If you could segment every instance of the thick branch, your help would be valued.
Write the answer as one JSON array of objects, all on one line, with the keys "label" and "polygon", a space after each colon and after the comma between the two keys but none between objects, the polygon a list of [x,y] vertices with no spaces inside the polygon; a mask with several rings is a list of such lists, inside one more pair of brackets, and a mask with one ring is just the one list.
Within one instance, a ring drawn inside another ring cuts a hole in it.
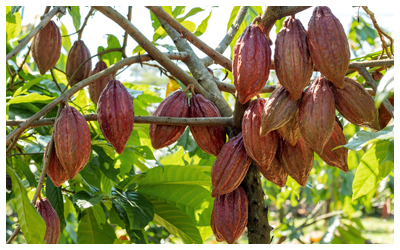
[{"label": "thick branch", "polygon": [[8,53],[6,57],[6,61],[7,61],[13,57],[16,56],[19,51],[26,46],[26,45],[31,39],[33,37],[41,30],[44,28],[51,19],[54,16],[59,12],[65,15],[66,11],[64,7],[60,6],[52,9],[49,13],[45,15],[43,19],[26,37],[22,39],[18,45],[10,52]]}]

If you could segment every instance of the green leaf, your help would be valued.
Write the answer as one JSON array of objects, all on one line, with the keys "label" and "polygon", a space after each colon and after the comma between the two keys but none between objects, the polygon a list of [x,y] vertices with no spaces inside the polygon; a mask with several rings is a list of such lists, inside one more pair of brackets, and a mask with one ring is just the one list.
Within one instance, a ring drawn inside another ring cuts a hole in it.
[{"label": "green leaf", "polygon": [[22,6],[11,6],[11,15],[12,15],[20,10]]},{"label": "green leaf", "polygon": [[196,24],[191,21],[182,21],[181,24],[182,25],[191,32],[193,32],[196,28]]},{"label": "green leaf", "polygon": [[281,29],[283,25],[283,23],[286,18],[287,17],[285,17],[281,18],[282,19],[276,21],[275,23],[276,29],[276,34],[278,34]]},{"label": "green leaf", "polygon": [[378,141],[386,141],[393,140],[394,138],[394,126],[389,126],[377,132],[370,132],[362,130],[358,131],[348,142],[345,146],[344,144],[343,147],[356,151],[362,149],[365,145]]},{"label": "green leaf", "polygon": [[372,145],[370,149],[364,154],[358,167],[353,181],[353,194],[352,199],[354,200],[368,193],[378,185],[380,180],[379,175],[379,167],[381,162],[385,159],[390,142],[384,141]]},{"label": "green leaf", "polygon": [[381,80],[377,88],[375,103],[376,107],[378,107],[382,104],[381,103],[383,100],[391,95],[390,93],[394,90],[394,70],[393,68],[389,68],[386,73]]},{"label": "green leaf", "polygon": [[35,187],[37,186],[37,182],[34,175],[29,167],[28,163],[27,163],[24,161],[19,157],[17,159],[16,157],[17,163],[18,164],[19,164],[25,176],[29,183],[30,187]]},{"label": "green leaf", "polygon": [[99,203],[100,203],[104,196],[105,195],[92,195],[88,192],[84,191],[80,191],[74,194],[74,201],[79,208],[84,209],[94,206]]},{"label": "green leaf", "polygon": [[212,13],[212,9],[209,14],[201,23],[197,28],[194,34],[196,36],[201,36],[206,30],[208,25],[208,21],[210,18]]},{"label": "green leaf", "polygon": [[126,192],[113,188],[111,193],[116,197],[116,201],[124,208],[127,214],[129,220],[130,228],[133,230],[140,230],[144,228],[149,222],[153,220],[154,216],[154,207],[151,202],[148,201],[144,196],[140,194],[135,191],[130,190]]},{"label": "green leaf", "polygon": [[172,14],[173,17],[175,18],[179,15],[184,13],[185,9],[185,6],[176,6],[173,11]]},{"label": "green leaf", "polygon": [[117,188],[123,191],[130,185],[143,179],[146,175],[146,173],[140,173],[142,174],[137,174],[130,176],[122,181],[116,185],[116,189]]},{"label": "green leaf", "polygon": [[19,224],[26,240],[30,244],[39,244],[44,243],[44,237],[46,229],[46,225],[43,219],[34,206],[30,201],[27,196],[25,188],[21,181],[12,169],[7,165],[6,168],[6,173],[11,177],[12,183],[12,189],[15,195],[16,211],[18,215]]},{"label": "green leaf", "polygon": [[69,13],[73,20],[73,24],[77,32],[78,31],[79,31],[81,23],[80,7],[78,6],[68,6],[67,8]]},{"label": "green leaf", "polygon": [[383,164],[387,162],[391,162],[394,163],[394,140],[392,140],[389,145],[385,159],[380,163]]},{"label": "green leaf", "polygon": [[[107,67],[109,67],[122,59],[122,53],[118,51],[115,52],[107,53],[103,55],[102,54],[102,59],[107,65]],[[115,48],[121,48],[120,42],[119,41],[115,36],[111,34],[107,34],[107,41],[108,47],[104,49],[107,50]]]},{"label": "green leaf", "polygon": [[114,183],[111,179],[107,178],[103,173],[101,176],[101,189],[104,194],[110,197],[111,197],[111,189],[113,185],[114,187]]},{"label": "green leaf", "polygon": [[68,52],[70,50],[71,46],[71,41],[70,36],[66,36],[68,35],[68,32],[64,24],[62,23],[64,22],[61,22],[61,26],[60,30],[61,30],[62,41],[62,45],[64,49]]},{"label": "green leaf", "polygon": [[33,93],[23,96],[19,96],[11,99],[8,103],[8,105],[19,103],[43,103],[47,104],[51,102],[51,101],[55,99],[54,97],[50,97],[38,94],[39,93]]},{"label": "green leaf", "polygon": [[22,27],[21,24],[21,16],[19,12],[12,14],[11,6],[6,6],[6,42],[13,38],[18,37],[21,32]]},{"label": "green leaf", "polygon": [[187,127],[182,135],[178,140],[176,145],[178,146],[182,146],[184,148],[184,152],[187,153],[187,152],[192,153],[196,150],[198,146],[195,141],[189,134],[190,129]]},{"label": "green leaf", "polygon": [[112,244],[117,237],[116,236],[113,227],[107,223],[103,224],[101,229],[99,226],[95,217],[94,212],[94,208],[91,207],[83,211],[81,219],[78,227],[77,238],[77,244]]},{"label": "green leaf", "polygon": [[199,7],[194,7],[196,8],[192,8],[184,17],[180,18],[177,18],[175,19],[183,25],[183,21],[189,17],[194,15],[202,11],[203,11],[205,10]]},{"label": "green leaf", "polygon": [[106,217],[103,209],[101,205],[102,204],[97,204],[92,207],[93,209],[93,214],[97,222],[97,223],[102,230],[102,224],[106,224]]},{"label": "green leaf", "polygon": [[170,233],[176,236],[181,238],[186,243],[202,244],[203,242],[202,238],[198,229],[193,223],[190,217],[185,213],[180,210],[176,207],[169,204],[167,202],[153,199],[150,200],[154,206],[155,210],[154,222],[165,227]]},{"label": "green leaf", "polygon": [[66,225],[64,214],[64,204],[63,197],[61,189],[61,185],[60,187],[56,187],[50,178],[46,178],[46,197],[49,201],[54,210],[57,212],[58,217],[60,221],[60,232],[61,230],[62,232]]}]

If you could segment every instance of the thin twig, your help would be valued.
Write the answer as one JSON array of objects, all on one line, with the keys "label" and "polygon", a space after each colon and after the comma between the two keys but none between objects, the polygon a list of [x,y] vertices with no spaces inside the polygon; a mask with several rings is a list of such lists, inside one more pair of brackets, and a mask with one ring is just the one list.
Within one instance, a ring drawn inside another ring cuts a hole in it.
[{"label": "thin twig", "polygon": [[[123,45],[121,50],[122,54],[123,59],[124,58],[127,58],[126,51],[127,42],[128,36],[128,34],[125,30]],[[131,21],[132,15],[132,6],[128,6],[128,11],[127,18],[130,22]]]},{"label": "thin twig", "polygon": [[46,8],[43,15],[45,15],[50,11],[51,7],[52,6],[46,6]]},{"label": "thin twig", "polygon": [[18,155],[33,155],[44,154],[44,152],[37,152],[35,153],[17,153],[9,155],[5,158],[7,158]]},{"label": "thin twig", "polygon": [[53,69],[55,69],[60,72],[66,75],[67,75],[66,72],[65,72],[62,70],[54,66]]},{"label": "thin twig", "polygon": [[89,12],[84,21],[84,22],[81,27],[79,31],[78,32],[78,40],[81,40],[82,34],[84,29],[87,24],[89,18],[92,14],[94,10],[93,7],[92,7]]},{"label": "thin twig", "polygon": [[50,70],[53,80],[55,83],[57,87],[60,91],[61,93],[62,91],[62,90],[56,80],[53,72],[53,69],[50,69]]}]

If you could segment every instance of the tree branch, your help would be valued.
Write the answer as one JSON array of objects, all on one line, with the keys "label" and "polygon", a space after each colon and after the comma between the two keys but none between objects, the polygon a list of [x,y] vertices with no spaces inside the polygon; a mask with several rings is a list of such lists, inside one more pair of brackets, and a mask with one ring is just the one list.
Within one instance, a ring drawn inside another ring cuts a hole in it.
[{"label": "tree branch", "polygon": [[83,24],[82,25],[82,26],[77,33],[78,33],[78,40],[81,40],[82,34],[84,29],[87,24],[89,18],[92,14],[94,10],[95,9],[91,8],[88,14],[85,19]]},{"label": "tree branch", "polygon": [[59,12],[65,15],[66,11],[64,7],[60,6],[53,8],[49,13],[45,15],[43,19],[26,37],[22,39],[18,45],[10,52],[6,55],[6,61],[7,61],[13,57],[16,56],[19,51],[26,46],[26,45],[31,39],[33,37],[41,30],[44,28],[51,19],[54,16]]},{"label": "tree branch", "polygon": [[[127,58],[126,51],[127,42],[128,34],[125,30],[123,45],[121,50],[122,54],[123,59],[124,58]],[[127,15],[128,21],[131,21],[132,15],[132,6],[128,6],[128,13]]]}]

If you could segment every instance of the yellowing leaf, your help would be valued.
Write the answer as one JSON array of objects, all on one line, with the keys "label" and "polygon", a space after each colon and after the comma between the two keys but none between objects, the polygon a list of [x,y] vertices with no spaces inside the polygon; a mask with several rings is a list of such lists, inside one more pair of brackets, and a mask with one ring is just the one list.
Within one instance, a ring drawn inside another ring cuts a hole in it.
[{"label": "yellowing leaf", "polygon": [[167,86],[166,93],[166,98],[169,94],[170,93],[180,88],[180,86],[176,81],[171,79],[168,84]]}]

